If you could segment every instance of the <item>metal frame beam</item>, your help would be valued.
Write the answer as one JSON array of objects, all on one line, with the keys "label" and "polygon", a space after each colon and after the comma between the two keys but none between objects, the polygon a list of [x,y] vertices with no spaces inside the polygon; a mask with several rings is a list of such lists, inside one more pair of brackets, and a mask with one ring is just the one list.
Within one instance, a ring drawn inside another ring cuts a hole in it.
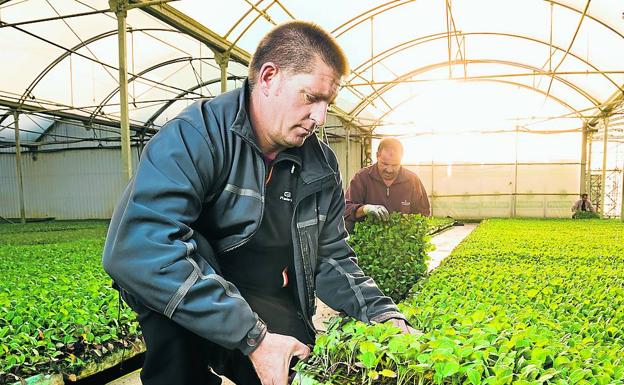
[{"label": "metal frame beam", "polygon": [[[210,58],[202,58],[182,57],[169,60],[164,62],[158,63],[140,72],[128,79],[128,84],[142,77],[150,72],[161,68],[170,65],[175,64],[186,61],[191,62],[195,60],[199,60],[212,59]],[[110,92],[106,97],[102,99],[97,108],[92,112],[91,117],[95,118],[100,112],[114,96],[116,94],[120,91],[118,86],[117,88]],[[181,92],[185,95],[193,92],[196,88],[191,91],[180,89]],[[203,94],[195,94],[201,97]]]},{"label": "metal frame beam", "polygon": [[603,118],[604,131],[603,146],[602,172],[601,177],[602,181],[601,186],[601,199],[600,197],[601,204],[600,208],[600,212],[604,217],[605,211],[605,205],[606,201],[605,197],[606,185],[606,175],[607,161],[608,139],[608,135],[609,117]]},{"label": "metal frame beam", "polygon": [[[71,120],[83,122],[87,125],[91,123],[108,127],[119,128],[119,122],[102,119],[95,119],[91,120],[89,116],[85,116],[61,111],[55,111],[39,106],[35,106],[23,103],[0,99],[0,106],[7,107],[22,112],[29,112],[37,114],[41,114]],[[130,129],[137,132],[141,131],[145,129],[143,125],[130,124]],[[154,134],[157,130],[146,129]]]},{"label": "metal frame beam", "polygon": [[15,135],[16,155],[15,159],[16,163],[16,174],[18,187],[18,191],[20,212],[21,223],[26,223],[25,208],[24,196],[23,181],[21,158],[20,134],[19,123],[19,112],[14,110],[14,123]]},{"label": "metal frame beam", "polygon": [[[141,6],[141,10],[172,27],[190,36],[206,45],[214,51],[220,53],[229,53],[231,59],[248,67],[252,56],[246,51],[223,38],[218,34],[195,20],[189,16],[166,4],[159,5]],[[136,4],[140,6],[145,1],[139,0],[131,0],[130,4]]]},{"label": "metal frame beam", "polygon": [[586,170],[587,164],[587,156],[588,138],[589,132],[588,127],[585,121],[582,127],[581,153],[580,176],[580,183],[579,190],[581,194],[586,193],[587,185],[587,174]]},{"label": "metal frame beam", "polygon": [[[369,18],[398,7],[414,2],[415,0],[392,0],[385,3],[367,10],[343,23],[330,32],[336,37],[340,36],[364,22]],[[619,36],[624,39],[624,35],[615,28],[603,21],[594,17],[594,16],[588,13],[585,17],[595,21]],[[563,3],[552,0],[544,0],[545,1],[562,7],[583,15],[583,11]]]},{"label": "metal frame beam", "polygon": [[[192,92],[202,87],[213,84],[221,82],[222,81],[221,77],[216,79],[212,79],[201,83],[190,88],[185,92],[179,94],[173,99],[167,102],[158,110],[153,114],[148,119],[145,124],[145,128],[151,126],[158,117],[168,108],[174,103],[187,94]],[[226,80],[243,80],[244,78],[236,76],[229,76]]]},{"label": "metal frame beam", "polygon": [[[78,55],[84,58],[98,63],[113,70],[118,70],[120,68],[106,64],[84,55],[77,53],[78,50],[102,39],[114,36],[118,34],[118,30],[116,29],[99,34],[92,37],[71,48],[63,48],[66,51],[53,61],[42,71],[36,77],[26,89],[20,100],[24,101],[28,99],[34,89],[45,76],[57,65],[72,54]],[[145,29],[136,29],[132,32],[140,32],[159,31],[181,33],[181,32],[169,29],[155,28],[147,28]],[[129,74],[135,77],[140,77],[140,75],[134,74]],[[180,90],[175,87],[166,86],[170,88]],[[144,80],[155,82],[149,79]]]},{"label": "metal frame beam", "polygon": [[77,17],[91,16],[92,15],[106,13],[110,12],[110,9],[106,9],[104,10],[98,10],[73,14],[37,19],[20,22],[12,23],[8,23],[0,22],[0,29],[9,27],[13,27],[32,24],[43,22],[59,20],[64,20]]},{"label": "metal frame beam", "polygon": [[[420,37],[403,42],[384,51],[379,53],[375,57],[365,61],[352,70],[354,76],[349,80],[348,85],[352,84],[356,77],[361,77],[361,74],[367,71],[370,66],[377,62],[387,59],[393,55],[418,45],[446,38],[446,32],[434,34]],[[523,35],[505,33],[487,32],[473,32],[465,33],[457,32],[456,34],[463,37],[474,36],[490,36],[505,37],[526,40],[554,48],[559,51],[566,52],[563,48],[538,39]],[[569,52],[569,55],[580,61],[594,70],[598,74],[602,75],[617,89],[621,88],[616,82],[607,75],[609,73],[620,74],[622,71],[601,71],[590,62],[575,54]],[[586,76],[587,71],[578,73]],[[546,74],[551,75],[546,71],[542,71]],[[569,74],[561,72],[556,74]]]},{"label": "metal frame beam", "polygon": [[118,76],[120,99],[120,123],[122,174],[126,180],[130,180],[133,174],[132,165],[129,123],[128,92],[127,48],[126,23],[128,5],[127,0],[109,0],[110,9],[115,12],[118,23],[118,29],[117,33],[118,39],[118,44],[119,78]]},{"label": "metal frame beam", "polygon": [[[479,79],[478,81],[484,82],[488,82],[501,83],[516,86],[534,91],[546,96],[546,92],[542,90],[533,88],[526,85],[522,83],[496,79]],[[572,112],[580,119],[582,119],[582,115],[575,109],[564,101],[556,97],[549,95],[548,97]],[[384,118],[394,110],[391,110],[386,112],[378,118],[370,125],[371,131],[375,129]],[[420,96],[418,95],[412,95],[399,103],[395,105],[395,109],[412,100]],[[476,81],[478,80],[466,79],[456,79],[459,81]]]},{"label": "metal frame beam", "polygon": [[624,165],[623,167],[622,175],[621,190],[621,203],[620,218],[621,222],[624,222]]},{"label": "metal frame beam", "polygon": [[[448,64],[446,61],[432,64],[425,67],[418,68],[403,75],[393,80],[396,81],[383,87],[377,92],[374,94],[382,94],[389,91],[404,80],[425,72],[446,66]],[[523,68],[537,71],[539,74],[539,69],[522,63],[494,60],[482,60],[468,60],[468,64],[501,64]],[[583,96],[596,106],[600,105],[600,102],[580,89],[575,85],[564,79],[556,77],[561,83],[565,84]],[[356,116],[366,108],[375,99],[373,94],[369,94],[367,98],[363,100],[350,111],[348,114]],[[464,65],[463,61],[454,61],[453,65]],[[462,80],[461,78],[454,80]]]}]

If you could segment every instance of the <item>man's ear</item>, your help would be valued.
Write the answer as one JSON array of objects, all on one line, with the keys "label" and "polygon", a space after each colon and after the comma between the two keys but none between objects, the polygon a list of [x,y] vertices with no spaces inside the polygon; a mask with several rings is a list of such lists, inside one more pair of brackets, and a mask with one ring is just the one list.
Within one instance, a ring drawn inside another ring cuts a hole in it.
[{"label": "man's ear", "polygon": [[275,87],[279,78],[280,73],[279,68],[274,62],[268,62],[263,64],[259,72],[258,77],[258,84],[259,88],[264,95],[267,96],[269,95],[271,88]]}]

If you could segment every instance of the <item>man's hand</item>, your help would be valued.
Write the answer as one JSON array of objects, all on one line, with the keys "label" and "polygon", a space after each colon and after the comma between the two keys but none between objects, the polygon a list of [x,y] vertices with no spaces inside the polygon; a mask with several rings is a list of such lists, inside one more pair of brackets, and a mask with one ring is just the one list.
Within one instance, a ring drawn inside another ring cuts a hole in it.
[{"label": "man's hand", "polygon": [[407,324],[405,320],[396,318],[393,318],[389,320],[393,325],[399,327],[405,335],[406,334],[420,334],[423,332],[418,331]]},{"label": "man's hand", "polygon": [[267,332],[267,334],[256,349],[248,355],[262,384],[263,385],[287,385],[290,361],[294,355],[301,359],[305,359],[310,353],[310,348],[293,337],[289,336],[271,333]]},{"label": "man's hand", "polygon": [[368,216],[373,216],[376,220],[387,221],[389,218],[389,213],[387,209],[382,205],[367,204],[362,206],[363,213]]}]

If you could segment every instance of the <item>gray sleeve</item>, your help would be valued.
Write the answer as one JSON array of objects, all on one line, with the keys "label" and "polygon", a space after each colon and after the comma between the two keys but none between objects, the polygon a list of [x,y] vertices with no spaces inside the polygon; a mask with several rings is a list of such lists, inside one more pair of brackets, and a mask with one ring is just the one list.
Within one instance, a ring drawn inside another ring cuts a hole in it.
[{"label": "gray sleeve", "polygon": [[117,284],[155,311],[163,314],[190,331],[229,349],[239,348],[246,354],[253,350],[264,335],[266,327],[242,297],[236,287],[217,274],[214,267],[215,254],[210,244],[201,234],[192,231],[190,225],[196,221],[202,211],[204,198],[213,186],[218,165],[215,164],[214,143],[208,143],[207,135],[183,119],[173,119],[148,144],[143,153],[134,178],[128,186],[112,217],[103,255],[103,267]]}]

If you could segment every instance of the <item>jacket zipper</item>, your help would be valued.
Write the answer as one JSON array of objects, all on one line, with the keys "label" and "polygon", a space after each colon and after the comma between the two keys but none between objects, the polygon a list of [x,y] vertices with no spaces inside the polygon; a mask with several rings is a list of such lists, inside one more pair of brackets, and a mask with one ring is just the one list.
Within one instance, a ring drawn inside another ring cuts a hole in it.
[{"label": "jacket zipper", "polygon": [[[308,310],[308,300],[309,294],[307,278],[305,272],[305,268],[302,264],[303,274],[303,281],[301,282],[303,286],[304,302],[300,303],[301,307],[302,317],[306,325],[312,332],[316,331],[315,327],[311,324],[309,317]],[[299,234],[299,230],[293,222],[296,222],[297,212],[298,206],[300,202],[304,200],[307,196],[301,199],[298,199],[293,212],[293,216],[291,221],[291,225],[295,233],[296,239],[298,240],[300,253],[301,253],[301,263],[304,264],[304,248],[303,243]],[[299,279],[296,281],[299,283]],[[302,302],[301,300],[298,302]]]}]

